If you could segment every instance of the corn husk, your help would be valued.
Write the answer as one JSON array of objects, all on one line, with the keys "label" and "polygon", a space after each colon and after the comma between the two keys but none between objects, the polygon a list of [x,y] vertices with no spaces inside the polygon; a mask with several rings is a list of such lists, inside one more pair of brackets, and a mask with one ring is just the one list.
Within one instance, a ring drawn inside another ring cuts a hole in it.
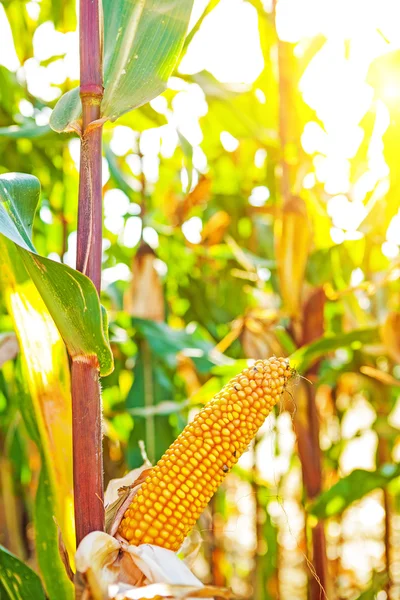
[{"label": "corn husk", "polygon": [[137,252],[133,260],[132,267],[132,281],[124,296],[124,309],[128,314],[136,317],[158,321],[164,321],[165,314],[164,305],[164,297],[162,285],[160,278],[155,268],[154,263],[156,256],[153,250],[147,244],[142,243]]},{"label": "corn husk", "polygon": [[[78,600],[84,600],[90,597],[94,600],[122,600],[126,598],[136,599],[147,598],[204,598],[212,600],[210,593],[216,593],[216,588],[206,588],[193,574],[188,567],[173,551],[149,544],[134,546],[113,537],[103,532],[93,532],[84,538],[78,548],[75,559],[77,570],[75,577]],[[218,590],[218,596],[225,598],[231,597],[228,590]]]}]

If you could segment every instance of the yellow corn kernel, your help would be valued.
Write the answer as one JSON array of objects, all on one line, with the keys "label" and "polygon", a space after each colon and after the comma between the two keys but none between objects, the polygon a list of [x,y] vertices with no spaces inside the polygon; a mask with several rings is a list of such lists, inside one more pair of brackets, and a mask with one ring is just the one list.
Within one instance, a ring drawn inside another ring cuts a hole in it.
[{"label": "yellow corn kernel", "polygon": [[[151,543],[177,551],[227,473],[238,460],[273,407],[279,399],[282,391],[293,373],[286,359],[274,357],[264,361],[258,361],[230,381],[181,433],[150,473],[133,499],[120,524],[118,533],[132,544]],[[146,519],[135,519],[142,505],[153,518],[151,523]],[[167,506],[163,506],[157,501],[153,501],[155,494],[160,501],[167,490],[172,494]],[[185,465],[179,468],[184,477],[177,477],[176,465],[182,465],[182,459]],[[169,476],[167,488],[160,485]],[[213,415],[218,415],[218,421],[212,419]]]}]

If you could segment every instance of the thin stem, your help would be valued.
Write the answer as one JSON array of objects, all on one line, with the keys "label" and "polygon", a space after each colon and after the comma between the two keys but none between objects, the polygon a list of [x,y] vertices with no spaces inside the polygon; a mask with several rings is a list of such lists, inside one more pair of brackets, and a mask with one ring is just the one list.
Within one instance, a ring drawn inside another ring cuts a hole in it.
[{"label": "thin stem", "polygon": [[[303,385],[303,407],[299,407],[294,420],[298,442],[298,446],[306,495],[308,500],[313,500],[322,492],[323,486],[321,455],[319,440],[319,418],[316,401],[316,385]],[[323,522],[319,522],[312,530],[312,557],[313,571],[310,589],[311,595],[311,600],[315,600],[325,597],[330,585],[326,549],[326,542]],[[296,340],[299,347],[320,338],[324,332],[324,317],[325,293],[317,288],[303,307],[301,337]],[[314,365],[305,375],[312,380],[317,380],[318,365]]]},{"label": "thin stem", "polygon": [[[81,82],[80,93],[82,105],[82,127],[77,240],[77,269],[87,275],[100,294],[102,245],[102,130],[100,126],[88,128],[89,124],[100,118],[100,107],[103,93],[102,78],[101,7],[100,0],[80,0],[80,70]],[[97,360],[73,360],[72,373],[73,446],[75,519],[77,544],[91,531],[104,529],[103,478],[101,417],[101,403],[98,365]]]},{"label": "thin stem", "polygon": [[[388,580],[385,586],[386,593],[389,600],[392,598],[392,580],[391,571],[393,559],[392,552],[393,546],[392,542],[391,519],[391,503],[389,494],[387,488],[383,488],[382,492],[383,496],[383,506],[385,513],[385,517],[384,522],[385,526],[384,539],[385,552],[384,554],[386,569]],[[378,467],[390,461],[390,451],[387,439],[380,437],[378,442],[377,457]],[[385,409],[388,404],[388,399],[386,389],[382,384],[378,384],[377,387],[378,391],[377,396],[380,400],[378,407],[378,415],[385,416]]]},{"label": "thin stem", "polygon": [[[154,391],[152,365],[152,357],[150,348],[146,340],[141,340],[139,343],[139,348],[143,358],[144,382],[144,392],[145,408],[151,408],[154,404]],[[148,414],[145,419],[146,423],[145,427],[146,433],[146,451],[152,464],[156,464],[156,441],[155,418],[153,414]]]},{"label": "thin stem", "polygon": [[94,283],[100,293],[102,244],[102,130],[101,126],[87,130],[89,124],[100,118],[100,107],[103,94],[102,79],[102,61],[100,27],[100,5],[99,0],[80,0],[80,58],[81,80],[80,92],[82,104],[82,130],[80,170],[77,253],[77,269],[86,274]]}]

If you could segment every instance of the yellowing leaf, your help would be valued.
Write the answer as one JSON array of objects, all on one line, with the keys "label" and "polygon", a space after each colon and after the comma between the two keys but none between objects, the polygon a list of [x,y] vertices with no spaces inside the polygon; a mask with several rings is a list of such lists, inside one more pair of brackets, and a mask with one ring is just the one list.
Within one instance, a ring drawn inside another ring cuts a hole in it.
[{"label": "yellowing leaf", "polygon": [[298,317],[300,313],[302,291],[306,266],[311,244],[311,231],[305,204],[302,199],[294,197],[284,205],[280,228],[277,228],[276,253],[279,282],[284,311],[291,317]]},{"label": "yellowing leaf", "polygon": [[224,211],[218,211],[211,217],[205,225],[202,231],[202,242],[208,245],[214,245],[220,243],[223,238],[226,231],[230,223],[231,219],[229,215]]},{"label": "yellowing leaf", "polygon": [[396,362],[400,364],[400,312],[392,312],[387,316],[386,320],[381,329],[381,336],[387,352],[392,359]]},{"label": "yellowing leaf", "polygon": [[[51,518],[55,516],[60,526],[66,545],[71,552],[74,547],[72,463],[72,424],[69,365],[63,341],[34,283],[30,280],[14,244],[0,235],[0,287],[18,339],[21,350],[23,385],[28,398],[22,399],[21,410],[33,439],[37,445],[41,456],[42,465],[36,502],[36,541],[39,563],[50,599],[69,599],[72,587],[66,576],[58,554],[57,529]],[[41,519],[44,512],[46,517],[46,523]]]}]

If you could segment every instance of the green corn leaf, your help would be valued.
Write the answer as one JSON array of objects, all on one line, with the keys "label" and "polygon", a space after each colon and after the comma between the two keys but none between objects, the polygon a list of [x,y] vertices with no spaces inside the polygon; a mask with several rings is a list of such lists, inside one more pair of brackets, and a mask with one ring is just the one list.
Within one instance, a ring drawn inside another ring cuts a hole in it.
[{"label": "green corn leaf", "polygon": [[[136,0],[103,0],[104,22],[104,95],[100,115],[107,120],[115,121],[119,116],[148,102],[160,94],[166,87],[166,83],[178,60],[185,38],[194,0]],[[72,124],[80,118],[81,108],[78,87],[63,96],[55,107],[50,120],[51,127],[58,132],[72,130]]]},{"label": "green corn leaf", "polygon": [[40,182],[33,176],[15,173],[0,176],[0,234],[13,242],[31,278],[35,284],[62,336],[72,358],[79,356],[98,356],[101,375],[108,375],[113,369],[112,354],[105,333],[106,326],[95,287],[87,277],[67,266],[38,255],[32,243],[32,226],[40,192]]},{"label": "green corn leaf", "polygon": [[40,579],[38,575],[4,547],[0,545],[0,597],[5,600],[45,600],[45,594]]},{"label": "green corn leaf", "polygon": [[295,351],[290,357],[290,364],[301,373],[306,371],[313,364],[318,360],[322,358],[327,354],[340,348],[355,346],[361,347],[366,344],[374,344],[379,342],[379,333],[377,327],[356,330],[338,335],[326,335],[316,341],[302,347]]},{"label": "green corn leaf", "polygon": [[[137,318],[132,318],[132,323],[137,332],[146,339],[151,349],[155,355],[161,358],[169,368],[176,368],[177,364],[177,353],[183,352],[193,360],[199,372],[207,372],[217,363],[216,356],[212,354],[213,344],[200,336],[199,333],[189,334],[183,329],[174,329],[170,327],[165,323]],[[229,361],[221,353],[218,357],[221,361]]]},{"label": "green corn leaf", "polygon": [[388,464],[384,464],[374,471],[368,471],[360,469],[356,469],[347,476],[343,478],[329,489],[321,494],[309,508],[309,513],[320,519],[328,518],[340,514],[353,502],[360,499],[367,494],[375,489],[384,487],[391,481],[397,477],[400,477],[400,465]]},{"label": "green corn leaf", "polygon": [[52,131],[49,125],[45,125],[41,126],[37,125],[33,122],[34,123],[27,123],[21,126],[15,125],[0,127],[0,137],[4,137],[13,139],[17,139],[24,138],[31,139],[41,137]]}]

